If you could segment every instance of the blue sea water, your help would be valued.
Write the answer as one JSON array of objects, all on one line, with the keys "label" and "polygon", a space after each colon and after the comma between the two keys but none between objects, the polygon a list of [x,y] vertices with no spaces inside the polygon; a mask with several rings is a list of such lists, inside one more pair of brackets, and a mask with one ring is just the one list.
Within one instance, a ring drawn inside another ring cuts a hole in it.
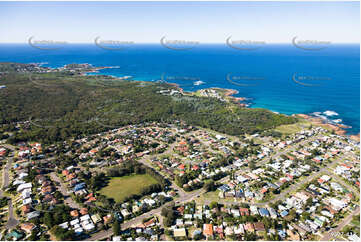
[{"label": "blue sea water", "polygon": [[[234,96],[247,97],[252,107],[266,108],[276,112],[287,114],[333,111],[339,114],[328,118],[333,119],[342,119],[342,123],[351,126],[347,133],[354,134],[360,132],[360,52],[359,45],[331,45],[321,50],[309,51],[285,44],[269,44],[256,50],[237,50],[221,44],[207,45],[200,45],[188,50],[181,51],[168,49],[156,44],[135,45],[123,50],[106,50],[91,44],[72,44],[56,50],[40,50],[25,44],[0,44],[0,62],[41,63],[45,62],[44,66],[58,67],[71,63],[87,63],[97,66],[112,66],[116,68],[100,70],[99,74],[111,75],[120,77],[131,76],[136,80],[153,81],[162,79],[169,82],[177,83],[186,90],[192,91],[209,87],[216,87],[236,89],[239,93]],[[193,85],[198,80],[205,82],[200,85]]]}]

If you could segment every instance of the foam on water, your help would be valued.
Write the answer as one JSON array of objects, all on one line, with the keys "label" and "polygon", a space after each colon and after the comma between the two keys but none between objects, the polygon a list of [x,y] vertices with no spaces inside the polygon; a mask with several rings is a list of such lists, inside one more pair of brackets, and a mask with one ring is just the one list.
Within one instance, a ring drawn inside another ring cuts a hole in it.
[{"label": "foam on water", "polygon": [[[288,115],[300,113],[309,114],[315,112],[324,119],[337,116],[344,124],[352,126],[347,132],[354,134],[360,132],[360,52],[359,45],[332,45],[321,51],[303,51],[291,45],[268,45],[258,50],[248,51],[238,51],[223,44],[199,46],[187,51],[173,51],[158,45],[135,45],[125,51],[107,51],[90,44],[78,45],[68,45],[61,49],[54,51],[46,51],[33,48],[25,44],[0,44],[0,62],[41,63],[48,67],[60,67],[72,63],[89,63],[96,67],[114,67],[99,70],[99,75],[110,75],[118,77],[132,76],[132,80],[145,81],[153,81],[160,80],[163,73],[169,76],[185,77],[179,81],[173,81],[186,91],[192,91],[212,87],[217,87],[238,90],[234,97],[246,97],[251,108],[264,108]],[[317,81],[317,85],[307,86],[294,82],[292,76],[302,78],[302,83]],[[194,85],[194,80],[188,81],[187,77],[196,77],[205,82],[201,85]],[[234,78],[233,83],[226,79],[229,74]]]},{"label": "foam on water", "polygon": [[336,116],[340,115],[336,112],[334,111],[330,111],[328,110],[322,113],[328,116]]}]

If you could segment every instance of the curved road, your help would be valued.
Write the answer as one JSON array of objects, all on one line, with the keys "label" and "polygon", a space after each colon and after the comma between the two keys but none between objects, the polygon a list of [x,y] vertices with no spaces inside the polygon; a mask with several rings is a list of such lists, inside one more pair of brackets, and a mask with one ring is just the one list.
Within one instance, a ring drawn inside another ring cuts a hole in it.
[{"label": "curved road", "polygon": [[[0,192],[0,196],[1,198],[3,194],[2,194],[9,185],[9,170],[11,169],[12,163],[14,158],[12,157],[10,158],[9,158],[7,163],[5,167],[4,168],[3,179],[3,183],[2,188]],[[14,215],[13,208],[12,200],[10,199],[9,198],[8,205],[8,220],[6,226],[7,229],[11,229],[15,227],[16,227],[19,222],[15,217]],[[11,155],[14,155],[14,152],[12,151],[13,154]]]},{"label": "curved road", "polygon": [[59,178],[55,172],[52,172],[49,174],[51,179],[56,183],[57,190],[61,192],[64,198],[64,203],[73,209],[80,209],[80,207],[72,198],[69,194],[67,189],[65,185],[64,185],[62,180]]},{"label": "curved road", "polygon": [[[161,210],[165,207],[169,205],[172,201],[171,201],[159,207],[130,220],[125,222],[126,223],[121,224],[121,229],[124,230],[124,229],[134,227],[139,224],[142,223],[143,219],[152,216],[156,215],[160,216]],[[201,194],[205,192],[205,191],[206,190],[202,189],[197,190],[197,191],[189,193],[185,193],[179,197],[180,198],[174,200],[175,204],[182,203],[192,200]],[[92,241],[105,239],[113,235],[113,233],[112,229],[108,229],[108,230],[101,231],[95,234],[88,239]]]},{"label": "curved road", "polygon": [[[312,180],[318,176],[322,173],[332,173],[327,168],[340,161],[336,160],[330,164],[326,167],[321,168],[320,171],[316,172],[300,182],[292,185],[283,191],[274,198],[266,202],[262,203],[250,203],[258,206],[265,206],[271,203],[279,200],[283,198],[288,193],[292,190],[297,190],[301,186]],[[152,210],[122,224],[121,226],[123,230],[127,228],[133,227],[141,223],[143,219],[152,216],[156,215],[160,215],[162,208],[166,207],[168,202],[160,207]],[[178,199],[174,200],[176,204],[180,203],[184,203],[194,199],[195,198],[206,192],[204,189],[200,189],[191,193],[187,193],[180,189],[172,182],[172,186],[178,191],[180,196]],[[301,145],[307,142],[310,142],[320,137],[321,133],[311,138],[304,140],[285,149],[277,153],[272,157],[274,158],[287,153],[294,150]],[[110,230],[101,231],[93,235],[89,240],[101,240],[109,237],[113,235],[112,229],[108,229]],[[152,167],[146,160],[152,156],[141,157],[140,162],[148,166]],[[257,165],[261,165],[269,161],[271,158],[267,158],[257,163]],[[340,182],[345,186],[350,188],[348,185],[341,181]],[[239,204],[241,202],[223,202],[226,203],[235,203]],[[219,181],[223,181],[229,177],[227,176]],[[172,145],[165,153],[171,150]],[[348,221],[344,221],[341,223],[345,223]],[[336,175],[332,174],[332,177]],[[357,210],[359,211],[359,207]]]}]

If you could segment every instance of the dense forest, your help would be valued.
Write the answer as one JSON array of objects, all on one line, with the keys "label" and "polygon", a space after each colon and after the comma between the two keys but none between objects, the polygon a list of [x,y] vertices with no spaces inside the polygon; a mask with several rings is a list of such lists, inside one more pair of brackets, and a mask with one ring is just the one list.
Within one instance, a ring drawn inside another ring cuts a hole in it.
[{"label": "dense forest", "polygon": [[[294,118],[276,114],[264,109],[257,109],[243,108],[234,104],[220,101],[214,98],[197,97],[190,95],[181,95],[173,96],[160,94],[159,90],[172,89],[176,87],[165,83],[156,83],[121,80],[109,77],[92,75],[86,76],[66,71],[38,73],[26,67],[0,63],[0,70],[1,84],[7,87],[0,89],[0,115],[1,133],[5,131],[16,131],[9,141],[14,142],[22,140],[37,140],[47,143],[64,140],[70,137],[78,137],[116,128],[124,125],[141,123],[147,121],[159,121],[170,122],[174,120],[182,120],[190,124],[213,129],[220,132],[235,135],[247,133],[254,133],[270,129],[282,124],[287,124],[295,122]],[[15,128],[16,122],[24,122],[21,126],[21,131]]]}]

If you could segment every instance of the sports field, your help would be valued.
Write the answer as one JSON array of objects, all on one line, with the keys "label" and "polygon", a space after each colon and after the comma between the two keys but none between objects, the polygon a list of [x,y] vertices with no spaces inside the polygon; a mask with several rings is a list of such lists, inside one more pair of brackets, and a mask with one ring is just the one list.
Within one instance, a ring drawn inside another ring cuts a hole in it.
[{"label": "sports field", "polygon": [[112,198],[117,202],[122,202],[125,198],[136,194],[140,194],[143,188],[158,183],[153,177],[147,174],[140,174],[138,175],[134,175],[119,177],[115,177],[111,178],[108,185],[100,190],[101,194],[107,197]]}]

